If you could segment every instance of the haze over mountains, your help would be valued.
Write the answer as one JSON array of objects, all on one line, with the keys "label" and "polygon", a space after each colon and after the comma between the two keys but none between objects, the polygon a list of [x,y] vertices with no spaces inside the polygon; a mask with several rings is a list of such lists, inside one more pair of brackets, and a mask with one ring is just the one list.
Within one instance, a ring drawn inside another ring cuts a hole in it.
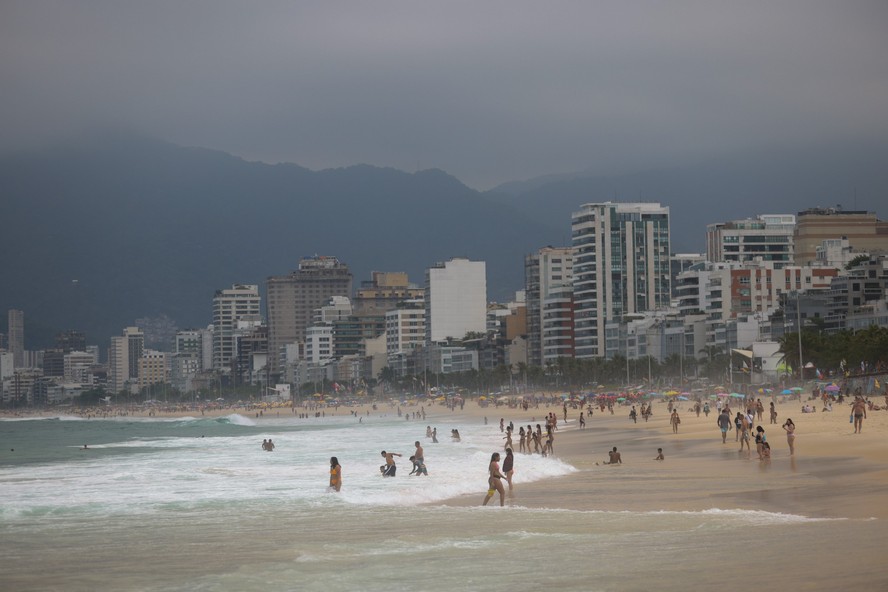
[{"label": "haze over mountains", "polygon": [[[69,328],[86,331],[89,343],[102,343],[139,317],[166,314],[182,328],[209,324],[213,292],[237,282],[264,284],[265,278],[294,270],[300,257],[313,254],[335,255],[350,266],[357,286],[374,270],[407,271],[413,281],[421,285],[425,267],[457,255],[487,261],[489,299],[506,299],[523,286],[523,256],[545,245],[569,245],[571,212],[590,200],[658,201],[671,207],[673,251],[700,251],[704,249],[705,224],[763,213],[793,213],[808,207],[841,204],[847,209],[875,210],[884,216],[888,182],[888,144],[882,141],[793,149],[769,149],[666,170],[634,172],[608,176],[560,175],[506,184],[487,192],[476,192],[445,172],[433,169],[411,173],[362,165],[314,172],[298,165],[253,163],[218,151],[183,147],[129,133],[104,131],[86,135],[45,150],[0,157],[0,252],[2,259],[0,311],[20,307],[26,314],[26,348],[50,346],[54,332]],[[5,331],[5,314],[0,316],[0,331]]]}]

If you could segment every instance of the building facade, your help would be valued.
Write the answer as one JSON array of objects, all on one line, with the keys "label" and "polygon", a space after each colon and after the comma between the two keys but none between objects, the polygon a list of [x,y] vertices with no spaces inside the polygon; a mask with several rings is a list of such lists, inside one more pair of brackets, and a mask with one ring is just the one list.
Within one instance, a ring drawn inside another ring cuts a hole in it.
[{"label": "building facade", "polygon": [[888,222],[879,220],[875,213],[863,211],[845,211],[838,206],[834,208],[813,208],[798,213],[794,238],[796,255],[796,265],[807,265],[816,261],[818,247],[822,247],[823,241],[831,239],[847,239],[852,251],[876,254],[888,253]]},{"label": "building facade", "polygon": [[231,363],[237,352],[236,336],[239,322],[244,321],[252,321],[257,322],[261,317],[261,301],[257,285],[235,284],[229,289],[218,290],[213,299],[213,369],[220,371],[230,369]]},{"label": "building facade", "polygon": [[773,215],[759,215],[754,219],[750,219],[711,224],[707,226],[707,260],[711,262],[735,262],[739,263],[756,260],[773,263],[776,268],[793,264],[794,260],[794,236],[796,216],[788,214],[777,214]]},{"label": "building facade", "polygon": [[14,363],[16,368],[24,367],[24,311],[11,308],[8,312],[8,332],[7,336],[8,348],[13,355]]},{"label": "building facade", "polygon": [[617,320],[626,315],[668,306],[670,298],[670,261],[669,208],[656,203],[623,203],[606,202],[586,204],[572,215],[574,324],[575,353],[578,359],[606,356],[605,325],[608,320]]},{"label": "building facade", "polygon": [[[546,247],[525,257],[525,288],[527,312],[527,355],[529,364],[539,366],[544,365],[544,321],[548,318],[544,304],[548,299],[555,298],[561,300],[568,294],[572,294],[573,270],[573,249],[569,247]],[[556,321],[556,326],[560,325],[562,318]],[[572,336],[572,326],[569,334]],[[553,332],[550,326],[549,333]],[[572,342],[569,347],[572,351]]]},{"label": "building facade", "polygon": [[271,373],[276,374],[281,366],[280,359],[285,345],[305,340],[305,330],[312,324],[314,311],[324,305],[334,296],[350,297],[352,289],[352,275],[347,266],[334,257],[324,256],[316,256],[300,260],[297,270],[287,275],[269,277],[267,281],[267,303]]},{"label": "building facade", "polygon": [[126,327],[121,336],[112,336],[109,353],[109,381],[112,392],[119,392],[129,385],[137,385],[139,380],[139,362],[144,350],[144,333],[136,327]]},{"label": "building facade", "polygon": [[426,344],[445,342],[454,339],[459,340],[469,333],[486,334],[487,320],[486,264],[482,261],[472,261],[462,258],[455,258],[426,270],[425,296]]}]

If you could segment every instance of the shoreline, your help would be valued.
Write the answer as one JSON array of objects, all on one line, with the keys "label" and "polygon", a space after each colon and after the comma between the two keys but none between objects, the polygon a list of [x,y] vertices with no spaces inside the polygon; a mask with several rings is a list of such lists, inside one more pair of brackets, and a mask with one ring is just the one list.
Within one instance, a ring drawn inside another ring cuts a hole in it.
[{"label": "shoreline", "polygon": [[[521,456],[515,443],[515,486],[511,496],[507,494],[506,505],[573,510],[627,511],[631,512],[733,510],[757,510],[815,518],[888,519],[884,493],[888,480],[888,411],[869,411],[862,434],[854,434],[848,420],[850,405],[836,405],[834,412],[799,413],[802,402],[777,403],[778,424],[763,423],[772,449],[771,461],[759,461],[755,454],[739,453],[733,429],[728,432],[727,443],[722,445],[714,408],[710,415],[697,417],[688,403],[679,407],[682,422],[678,434],[672,433],[665,401],[654,402],[651,421],[631,422],[627,405],[614,408],[614,415],[596,409],[583,430],[578,429],[579,409],[569,409],[566,424],[560,407],[522,409],[503,407],[481,407],[472,401],[454,410],[435,404],[425,406],[427,417],[423,424],[456,426],[487,420],[492,429],[497,429],[500,417],[516,426],[543,423],[547,412],[557,413],[559,424],[555,439],[555,456],[575,467],[577,472],[550,480],[521,483]],[[159,411],[150,416],[146,410],[126,415],[107,414],[107,418],[169,419],[180,417],[223,417],[237,413],[262,426],[263,420],[297,416],[307,413],[312,420],[315,410],[285,407],[263,409],[258,418],[259,408],[223,407],[200,410]],[[397,407],[379,402],[375,411],[370,404],[355,407],[323,408],[324,416],[372,415],[387,416],[396,412]],[[461,496],[430,504],[463,507],[480,505],[487,484],[479,478],[477,494]],[[78,416],[77,409],[22,414],[0,413],[2,419]],[[798,425],[795,456],[790,456],[781,424],[789,416]],[[622,453],[623,465],[613,466],[602,464],[613,445]],[[657,447],[664,449],[665,461],[655,461]],[[420,406],[402,406],[404,412],[420,411]],[[473,467],[470,472],[474,480],[479,472]]]}]

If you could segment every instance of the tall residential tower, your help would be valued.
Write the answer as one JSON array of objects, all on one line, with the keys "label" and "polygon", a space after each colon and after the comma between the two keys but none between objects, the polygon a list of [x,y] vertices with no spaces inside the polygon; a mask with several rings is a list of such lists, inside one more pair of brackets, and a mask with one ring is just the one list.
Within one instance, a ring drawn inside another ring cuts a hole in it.
[{"label": "tall residential tower", "polygon": [[668,306],[670,301],[670,251],[669,208],[656,203],[620,203],[607,202],[584,204],[580,211],[572,213],[574,312],[574,332],[576,357],[580,359],[605,356],[605,325],[607,321],[621,320],[627,315]]},{"label": "tall residential tower", "polygon": [[280,372],[280,357],[284,346],[304,340],[306,330],[312,323],[314,310],[324,306],[334,296],[351,297],[352,287],[352,275],[347,266],[334,257],[326,256],[317,256],[301,259],[297,270],[287,275],[269,277],[267,281],[268,343],[271,372]]}]

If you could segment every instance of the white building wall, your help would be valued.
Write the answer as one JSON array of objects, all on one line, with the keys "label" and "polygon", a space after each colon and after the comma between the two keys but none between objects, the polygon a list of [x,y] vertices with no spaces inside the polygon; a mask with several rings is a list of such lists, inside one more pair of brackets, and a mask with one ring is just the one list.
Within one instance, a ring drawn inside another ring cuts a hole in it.
[{"label": "white building wall", "polygon": [[449,338],[460,339],[470,332],[486,333],[487,294],[486,289],[486,263],[482,261],[471,261],[467,259],[456,258],[426,271],[426,343],[442,342]]}]

